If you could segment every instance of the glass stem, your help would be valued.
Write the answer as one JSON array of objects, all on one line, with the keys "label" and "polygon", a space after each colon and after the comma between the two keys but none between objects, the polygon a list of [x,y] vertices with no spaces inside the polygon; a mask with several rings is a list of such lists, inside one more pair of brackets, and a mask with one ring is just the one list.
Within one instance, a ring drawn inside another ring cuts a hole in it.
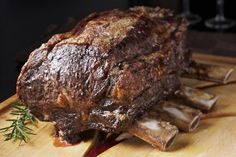
[{"label": "glass stem", "polygon": [[190,14],[189,1],[190,0],[183,0],[183,13],[186,14]]},{"label": "glass stem", "polygon": [[220,21],[224,20],[224,0],[217,0],[217,5],[215,6],[217,6],[216,10],[217,8],[217,13],[216,18],[219,22]]}]

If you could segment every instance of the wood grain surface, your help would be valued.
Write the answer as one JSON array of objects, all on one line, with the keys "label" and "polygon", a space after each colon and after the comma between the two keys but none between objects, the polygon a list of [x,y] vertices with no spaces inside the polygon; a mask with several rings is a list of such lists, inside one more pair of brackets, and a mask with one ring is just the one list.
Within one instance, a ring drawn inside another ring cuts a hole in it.
[{"label": "wood grain surface", "polygon": [[[202,88],[206,91],[216,94],[220,97],[216,105],[211,112],[205,115],[196,131],[189,133],[180,133],[177,137],[176,141],[172,149],[168,152],[162,152],[155,149],[148,144],[139,139],[134,137],[122,142],[99,155],[101,157],[127,157],[125,156],[134,157],[154,157],[158,156],[165,157],[236,157],[236,82],[236,62],[236,58],[231,58],[197,54],[193,54],[194,58],[201,61],[216,64],[222,64],[233,67],[235,68],[232,78],[231,83],[227,85],[216,85],[215,83],[204,81],[200,81],[189,79],[184,79],[184,82],[189,85]],[[65,147],[55,147],[53,144],[53,137],[52,135],[54,131],[51,123],[39,122],[38,128],[34,128],[37,135],[32,135],[29,143],[25,144],[19,146],[19,143],[13,143],[9,141],[5,142],[3,140],[3,135],[0,133],[0,157],[23,157],[27,156],[36,157],[46,156],[55,157],[78,157],[83,156],[84,153],[91,144],[91,140],[81,142],[81,143],[73,146]],[[10,124],[4,120],[12,117],[9,113],[11,109],[9,104],[17,99],[16,94],[0,104],[0,128],[1,128]]]}]

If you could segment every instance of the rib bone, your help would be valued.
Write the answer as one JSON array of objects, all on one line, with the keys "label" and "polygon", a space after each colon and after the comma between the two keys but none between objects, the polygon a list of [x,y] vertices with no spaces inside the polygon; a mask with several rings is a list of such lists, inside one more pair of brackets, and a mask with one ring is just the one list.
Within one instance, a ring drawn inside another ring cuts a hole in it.
[{"label": "rib bone", "polygon": [[209,111],[214,105],[218,99],[218,97],[214,95],[201,90],[185,86],[184,85],[178,93],[177,91],[177,95],[182,98],[182,101],[186,103],[188,105],[204,111]]},{"label": "rib bone", "polygon": [[192,62],[186,74],[183,75],[186,77],[195,78],[197,79],[209,81],[217,82],[225,84],[229,82],[228,81],[234,69],[230,67],[222,66],[218,65],[214,65],[199,63],[197,63],[193,61]]},{"label": "rib bone", "polygon": [[200,110],[194,109],[190,107],[183,105],[182,104],[175,101],[168,100],[153,107],[152,110],[151,114],[158,114],[163,120],[167,121],[176,126],[181,130],[186,132],[190,132],[194,130],[198,125],[202,114]]},{"label": "rib bone", "polygon": [[176,126],[172,125],[168,122],[162,120],[157,116],[145,116],[145,117],[135,122],[133,126],[129,128],[129,133],[151,144],[152,146],[161,150],[166,150],[170,148],[170,147],[174,142],[174,140],[179,131],[178,132],[178,128]]}]

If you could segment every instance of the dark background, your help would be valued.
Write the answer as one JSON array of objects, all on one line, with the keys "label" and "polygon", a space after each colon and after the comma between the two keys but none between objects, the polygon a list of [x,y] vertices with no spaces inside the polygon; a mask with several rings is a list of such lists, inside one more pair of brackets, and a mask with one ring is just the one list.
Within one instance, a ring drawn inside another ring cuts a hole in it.
[{"label": "dark background", "polygon": [[[116,8],[125,9],[131,6],[138,5],[156,6],[157,5],[174,10],[178,14],[181,10],[181,0],[79,0],[10,0],[1,0],[0,3],[0,102],[15,93],[15,84],[19,71],[27,56],[32,50],[40,46],[41,43],[46,41],[53,34],[66,31],[69,28],[75,23],[75,19],[78,20],[92,12],[106,10]],[[236,56],[236,27],[235,27],[224,32],[217,32],[214,30],[209,29],[204,26],[204,20],[211,17],[215,16],[215,4],[216,4],[215,0],[208,0],[204,1],[194,0],[190,0],[191,11],[198,14],[203,18],[202,22],[194,26],[191,26],[188,35],[188,44],[191,49],[202,53],[210,53],[218,55]],[[225,0],[225,15],[228,17],[236,20],[236,0]]]}]

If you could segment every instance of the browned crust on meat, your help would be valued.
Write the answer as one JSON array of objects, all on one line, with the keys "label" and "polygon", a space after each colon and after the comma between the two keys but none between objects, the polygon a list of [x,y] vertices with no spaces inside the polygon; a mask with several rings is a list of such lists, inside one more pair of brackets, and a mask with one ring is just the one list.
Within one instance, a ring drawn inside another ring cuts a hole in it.
[{"label": "browned crust on meat", "polygon": [[[92,128],[115,132],[126,129],[129,124],[134,120],[137,115],[141,114],[148,108],[179,87],[178,74],[186,65],[188,59],[184,45],[184,40],[186,28],[186,21],[174,18],[168,10],[158,8],[136,7],[125,11],[117,10],[108,11],[100,13],[93,13],[79,23],[72,31],[54,36],[46,43],[31,53],[27,62],[22,69],[17,82],[17,93],[19,97],[30,109],[33,114],[42,120],[46,120],[55,121],[59,124],[67,120],[66,116],[74,116],[77,121],[69,120],[73,126],[73,133]],[[53,113],[60,112],[65,118],[59,118]],[[66,132],[65,128],[58,125],[58,128]]]}]

